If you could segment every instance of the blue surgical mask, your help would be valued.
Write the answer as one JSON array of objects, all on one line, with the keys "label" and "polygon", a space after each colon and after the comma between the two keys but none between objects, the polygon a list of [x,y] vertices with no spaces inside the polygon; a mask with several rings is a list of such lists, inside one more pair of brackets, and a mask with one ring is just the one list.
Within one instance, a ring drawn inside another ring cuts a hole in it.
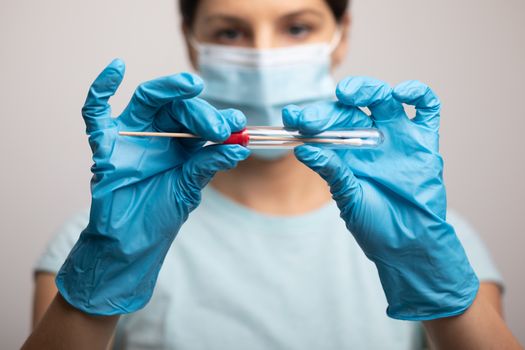
[{"label": "blue surgical mask", "polygon": [[[283,126],[281,110],[287,105],[292,104],[301,106],[310,103],[334,98],[335,83],[331,73],[331,54],[341,39],[338,32],[331,43],[306,44],[281,48],[263,49],[265,50],[191,42],[198,54],[198,69],[205,82],[205,89],[202,97],[218,109],[231,108],[239,109],[246,115],[248,125],[271,126]],[[288,154],[289,150],[272,149],[268,150],[254,150],[253,155],[270,160],[280,158]]]}]

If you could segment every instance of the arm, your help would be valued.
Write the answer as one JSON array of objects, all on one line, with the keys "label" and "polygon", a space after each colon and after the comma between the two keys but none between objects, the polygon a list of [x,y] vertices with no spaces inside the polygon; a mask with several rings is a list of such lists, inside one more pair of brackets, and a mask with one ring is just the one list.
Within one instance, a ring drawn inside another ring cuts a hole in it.
[{"label": "arm", "polygon": [[[52,334],[58,330],[51,329],[35,331],[40,322],[44,317],[48,309],[57,308],[56,306],[51,307],[54,301],[60,299],[60,303],[64,301],[57,293],[57,289],[55,283],[55,274],[43,272],[37,272],[35,276],[35,287],[33,301],[32,330],[35,332],[28,342],[26,346],[32,346],[29,341],[39,344],[44,339],[39,339],[42,335],[46,338],[45,334]],[[75,331],[70,331],[60,335],[63,336],[67,334],[72,338],[70,339],[59,338],[62,345],[66,342],[74,348],[78,348],[78,346],[72,343],[77,341],[82,344],[88,344],[92,348],[100,348],[113,349],[113,337],[107,342],[107,346],[103,347],[103,344],[95,344],[90,341],[84,341],[82,336],[85,336],[84,331],[91,327],[88,327],[81,332]],[[55,315],[51,320],[44,321],[44,324],[62,324],[68,322],[64,315],[57,317],[58,314],[56,310],[50,312]],[[96,333],[96,339],[103,338],[103,335]],[[53,348],[52,344],[46,344]],[[71,308],[66,302],[67,307]]]},{"label": "arm", "polygon": [[[104,69],[92,85],[82,111],[93,155],[91,190],[92,196],[89,222],[63,264],[55,280],[58,294],[26,343],[25,348],[66,349],[90,348],[103,349],[107,346],[120,314],[135,312],[145,306],[151,297],[164,258],[183,223],[200,202],[200,191],[211,179],[217,171],[230,169],[249,155],[249,151],[240,145],[222,145],[203,147],[205,141],[185,142],[170,139],[122,137],[118,131],[184,131],[199,135],[204,140],[219,142],[226,140],[233,131],[244,129],[246,120],[243,114],[234,110],[219,111],[204,101],[196,98],[204,88],[202,81],[197,77],[186,73],[160,78],[140,85],[123,113],[117,118],[112,117],[109,99],[114,95],[124,76],[124,63],[117,59]],[[37,287],[35,321],[40,317],[52,293],[51,289]]]},{"label": "arm", "polygon": [[60,294],[56,294],[56,296],[41,320],[21,349],[106,349],[110,343],[111,339],[117,323],[119,316],[90,316],[74,308],[64,301]]},{"label": "arm", "polygon": [[54,274],[42,272],[37,272],[35,276],[35,286],[33,298],[32,330],[34,330],[42,319],[45,313],[53,301],[57,293],[57,289],[54,282],[55,276]]},{"label": "arm", "polygon": [[462,314],[458,316],[438,319],[422,322],[426,331],[433,349],[522,349],[504,322],[501,312],[501,301],[499,288],[495,285],[490,283],[482,283],[477,296],[472,305]]},{"label": "arm", "polygon": [[[382,131],[385,136],[384,144],[373,150],[334,150],[306,145],[295,149],[296,157],[326,180],[348,228],[369,259],[375,263],[388,303],[387,314],[394,319],[423,321],[429,335],[438,348],[482,348],[520,348],[493,305],[499,304],[499,295],[484,286],[481,290],[478,279],[452,226],[446,219],[447,209],[446,193],[443,178],[443,161],[439,153],[440,101],[429,87],[417,81],[404,82],[393,89],[383,82],[365,77],[350,78],[339,83],[336,93],[339,103],[319,103],[303,108],[288,106],[283,112],[284,124],[305,134],[314,134],[330,129],[360,127],[374,127]],[[405,113],[403,103],[416,107],[416,115],[411,120]],[[366,106],[371,112],[370,116],[361,111]]]}]

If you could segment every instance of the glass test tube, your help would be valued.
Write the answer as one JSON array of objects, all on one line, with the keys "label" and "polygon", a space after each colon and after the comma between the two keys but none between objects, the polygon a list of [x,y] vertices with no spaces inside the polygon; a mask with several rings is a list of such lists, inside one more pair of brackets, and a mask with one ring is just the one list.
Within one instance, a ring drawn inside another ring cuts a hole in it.
[{"label": "glass test tube", "polygon": [[332,130],[313,135],[304,135],[299,132],[294,130],[290,130],[280,127],[254,126],[248,126],[246,130],[249,136],[247,147],[253,149],[290,149],[300,145],[307,144],[337,149],[344,148],[374,148],[378,146],[383,142],[384,138],[383,134],[378,129],[372,128],[356,128],[340,130]]},{"label": "glass test tube", "polygon": [[[331,130],[313,135],[304,135],[295,130],[291,130],[281,127],[257,126],[249,126],[244,130],[232,133],[230,137],[221,144],[239,144],[252,149],[290,149],[300,145],[309,144],[330,148],[374,148],[379,146],[383,142],[384,138],[383,134],[378,129],[372,128],[355,128],[340,130]],[[122,136],[149,137],[190,138],[200,139],[200,137],[196,135],[188,133],[162,132],[146,132],[122,131],[118,133]],[[212,145],[218,143],[212,142],[207,142],[206,145]]]}]

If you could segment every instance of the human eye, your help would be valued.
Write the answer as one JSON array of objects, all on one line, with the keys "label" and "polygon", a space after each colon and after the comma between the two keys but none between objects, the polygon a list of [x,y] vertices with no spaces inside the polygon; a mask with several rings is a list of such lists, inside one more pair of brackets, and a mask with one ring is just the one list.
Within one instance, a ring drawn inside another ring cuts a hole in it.
[{"label": "human eye", "polygon": [[298,23],[295,23],[291,24],[286,27],[286,34],[294,38],[301,39],[306,37],[312,32],[312,28],[310,25]]},{"label": "human eye", "polygon": [[235,28],[223,28],[215,31],[214,36],[215,41],[220,43],[223,44],[231,44],[236,43],[243,39],[244,35],[243,31]]}]

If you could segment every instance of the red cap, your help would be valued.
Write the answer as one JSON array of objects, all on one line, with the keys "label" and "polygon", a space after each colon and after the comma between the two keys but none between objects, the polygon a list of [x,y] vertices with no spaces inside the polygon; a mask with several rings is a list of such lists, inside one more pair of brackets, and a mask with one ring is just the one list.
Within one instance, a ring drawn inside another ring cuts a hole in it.
[{"label": "red cap", "polygon": [[223,144],[238,144],[246,147],[249,143],[250,137],[249,139],[249,134],[246,129],[241,130],[243,131],[235,132],[231,133],[231,135],[228,139],[223,142]]}]

